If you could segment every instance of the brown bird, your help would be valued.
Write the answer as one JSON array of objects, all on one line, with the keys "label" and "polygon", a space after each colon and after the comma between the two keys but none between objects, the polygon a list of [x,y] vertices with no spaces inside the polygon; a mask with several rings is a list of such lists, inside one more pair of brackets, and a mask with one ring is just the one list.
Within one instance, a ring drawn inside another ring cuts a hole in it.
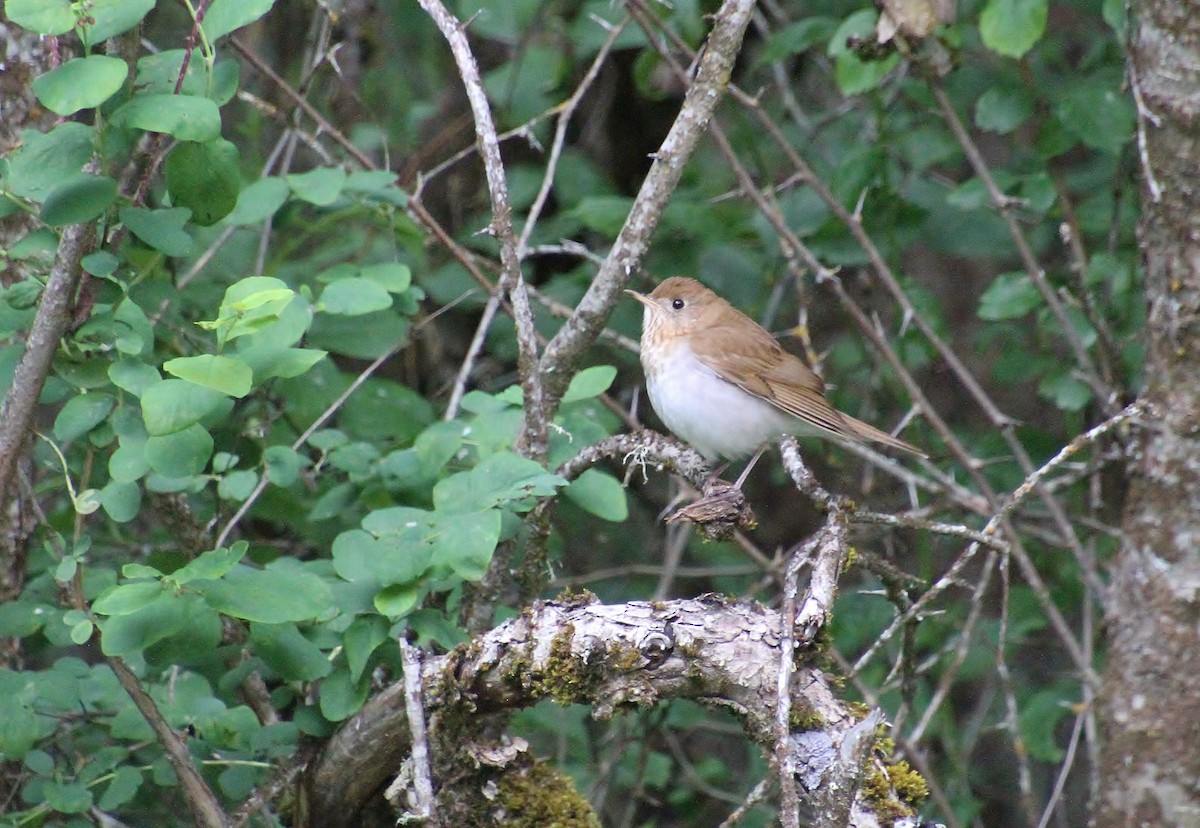
[{"label": "brown bird", "polygon": [[784,350],[766,330],[709,289],[689,277],[669,277],[648,295],[626,291],[645,306],[641,342],[641,357],[651,403],[666,426],[710,461],[745,456],[786,435],[813,436],[859,442],[869,440],[924,456],[916,447],[832,407],[826,396],[823,382],[802,360]]}]

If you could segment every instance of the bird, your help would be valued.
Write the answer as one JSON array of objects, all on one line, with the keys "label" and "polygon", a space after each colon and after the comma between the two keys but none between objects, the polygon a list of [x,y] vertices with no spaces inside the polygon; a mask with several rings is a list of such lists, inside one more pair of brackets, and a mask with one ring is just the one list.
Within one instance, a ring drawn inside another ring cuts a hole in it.
[{"label": "bird", "polygon": [[815,436],[850,442],[870,441],[925,457],[924,453],[914,446],[834,408],[828,400],[823,380],[799,358],[783,349],[770,333],[713,291],[691,277],[673,276],[658,284],[648,295],[631,290],[624,291],[644,306],[640,353],[651,405],[669,430],[697,450],[710,464],[719,459],[733,460],[757,452],[738,482],[739,487],[766,445],[784,436]]}]

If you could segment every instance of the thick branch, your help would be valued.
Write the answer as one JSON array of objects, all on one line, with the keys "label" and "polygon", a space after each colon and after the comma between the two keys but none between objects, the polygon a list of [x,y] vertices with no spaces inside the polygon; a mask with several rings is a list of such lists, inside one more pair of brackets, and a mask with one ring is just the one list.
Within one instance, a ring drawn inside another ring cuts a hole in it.
[{"label": "thick branch", "polygon": [[[432,721],[451,721],[457,714],[476,716],[529,706],[544,698],[591,705],[598,718],[610,717],[620,708],[652,705],[664,699],[688,698],[727,708],[742,719],[746,734],[769,751],[773,745],[780,643],[780,614],[753,603],[733,603],[714,595],[691,600],[603,605],[584,600],[540,603],[477,640],[424,664],[426,709]],[[305,788],[306,824],[326,826],[354,825],[358,811],[385,785],[411,746],[402,687],[399,683],[373,699],[333,737],[308,772]],[[854,790],[860,762],[843,762],[843,748],[861,748],[860,722],[837,700],[823,671],[800,664],[791,683],[792,710],[802,710],[808,730],[792,733],[790,762],[805,786]],[[880,825],[863,801],[855,799],[851,825]]]},{"label": "thick branch", "polygon": [[53,266],[25,345],[25,350],[16,368],[11,386],[0,410],[0,504],[5,503],[23,445],[28,437],[34,411],[60,341],[70,324],[72,306],[81,274],[80,261],[95,237],[92,224],[75,224],[64,229]]}]

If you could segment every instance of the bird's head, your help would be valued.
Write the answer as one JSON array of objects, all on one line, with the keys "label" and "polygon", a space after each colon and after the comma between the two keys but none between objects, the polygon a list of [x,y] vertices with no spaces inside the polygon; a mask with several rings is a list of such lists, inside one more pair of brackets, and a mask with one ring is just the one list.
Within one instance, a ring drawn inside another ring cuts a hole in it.
[{"label": "bird's head", "polygon": [[643,325],[643,337],[669,339],[712,328],[717,324],[717,318],[728,304],[711,290],[691,278],[676,276],[663,281],[648,295],[630,290],[624,291],[645,306]]}]

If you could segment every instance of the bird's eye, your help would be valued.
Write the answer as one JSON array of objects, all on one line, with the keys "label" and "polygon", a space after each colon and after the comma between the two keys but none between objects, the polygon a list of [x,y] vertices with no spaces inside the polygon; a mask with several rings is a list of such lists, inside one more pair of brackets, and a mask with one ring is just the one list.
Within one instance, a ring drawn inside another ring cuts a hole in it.
[{"label": "bird's eye", "polygon": [[676,310],[680,310],[684,308],[685,304],[684,300],[677,298],[672,301],[672,307]]}]

